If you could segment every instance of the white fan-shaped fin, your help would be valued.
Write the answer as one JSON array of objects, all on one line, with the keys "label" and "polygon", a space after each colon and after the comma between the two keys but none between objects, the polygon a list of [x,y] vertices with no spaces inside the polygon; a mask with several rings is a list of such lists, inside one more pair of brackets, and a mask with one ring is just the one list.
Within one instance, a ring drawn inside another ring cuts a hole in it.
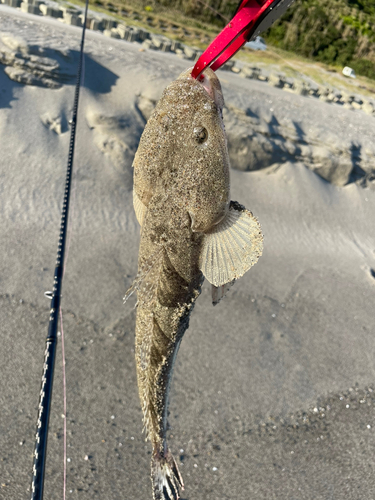
[{"label": "white fan-shaped fin", "polygon": [[201,252],[200,261],[200,268],[205,277],[210,283],[216,287],[220,287],[239,278],[257,262],[262,253],[263,247],[263,238],[260,225],[252,213],[236,202],[231,202],[228,214],[221,222],[204,235]]},{"label": "white fan-shaped fin", "polygon": [[142,202],[139,198],[134,189],[133,190],[133,204],[136,216],[139,223],[142,227],[143,222],[147,209],[147,208]]}]

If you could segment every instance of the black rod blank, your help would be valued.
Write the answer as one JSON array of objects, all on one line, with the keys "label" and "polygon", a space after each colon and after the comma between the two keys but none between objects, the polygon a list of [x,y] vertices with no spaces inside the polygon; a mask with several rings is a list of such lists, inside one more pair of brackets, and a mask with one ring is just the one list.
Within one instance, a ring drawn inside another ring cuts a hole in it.
[{"label": "black rod blank", "polygon": [[77,77],[71,126],[71,130],[66,179],[59,238],[50,312],[48,332],[46,343],[43,371],[38,412],[34,458],[31,488],[31,500],[42,500],[43,496],[48,430],[52,394],[53,380],[57,341],[58,317],[60,306],[62,283],[64,271],[64,259],[67,230],[73,161],[79,97],[83,60],[83,54],[88,6],[88,0],[86,0],[84,21],[83,25]]}]

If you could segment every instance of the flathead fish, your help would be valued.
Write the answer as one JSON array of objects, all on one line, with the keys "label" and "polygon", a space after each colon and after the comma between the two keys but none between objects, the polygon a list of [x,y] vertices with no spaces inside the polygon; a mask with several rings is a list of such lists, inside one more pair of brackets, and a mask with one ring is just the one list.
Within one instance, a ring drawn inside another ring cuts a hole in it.
[{"label": "flathead fish", "polygon": [[143,132],[134,161],[134,184],[133,197],[135,213],[141,226],[141,235],[137,276],[124,299],[137,290],[136,347],[135,351],[139,394],[143,412],[145,431],[152,445],[151,476],[154,500],[177,500],[184,482],[166,441],[169,390],[174,362],[183,336],[189,324],[189,318],[205,277],[212,285],[213,304],[220,300],[229,286],[255,264],[262,252],[263,240],[258,220],[239,203],[230,201],[229,160],[222,114],[224,102],[220,83],[213,70],[207,69],[199,81],[191,78],[191,67],[165,89]]}]

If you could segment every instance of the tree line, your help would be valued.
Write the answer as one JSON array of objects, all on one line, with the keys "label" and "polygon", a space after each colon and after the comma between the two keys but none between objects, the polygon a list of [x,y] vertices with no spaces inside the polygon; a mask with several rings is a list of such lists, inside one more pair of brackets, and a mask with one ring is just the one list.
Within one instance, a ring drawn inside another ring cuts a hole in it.
[{"label": "tree line", "polygon": [[[262,35],[269,44],[295,53],[314,60],[337,66],[351,66],[357,73],[375,79],[375,0],[308,0],[296,0],[283,17],[276,22],[269,30]],[[238,4],[238,0],[148,0],[138,0],[144,4],[159,6],[180,10],[187,16],[222,27],[233,16]]]}]

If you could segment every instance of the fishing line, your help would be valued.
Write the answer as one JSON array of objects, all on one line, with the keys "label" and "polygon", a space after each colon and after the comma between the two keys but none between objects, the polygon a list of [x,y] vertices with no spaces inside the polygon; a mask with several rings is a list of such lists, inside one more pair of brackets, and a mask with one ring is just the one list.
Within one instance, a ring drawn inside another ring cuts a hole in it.
[{"label": "fishing line", "polygon": [[[66,373],[65,368],[66,364],[65,349],[65,338],[63,324],[63,317],[61,305],[60,304],[59,313],[60,317],[61,333],[62,363],[63,394],[63,465],[63,500],[66,500],[66,489],[67,467],[67,402],[66,379]],[[64,269],[63,276],[65,276],[66,269],[72,237],[72,227],[70,227],[68,233],[68,240],[65,258],[64,261]],[[74,221],[74,215],[76,192],[76,178],[74,177],[73,181],[71,207],[71,220]],[[84,77],[84,65],[83,63],[82,76],[83,76],[81,84],[83,87]]]},{"label": "fishing line", "polygon": [[74,98],[73,112],[71,122],[71,130],[66,177],[59,238],[54,276],[53,291],[44,293],[46,297],[51,299],[51,305],[43,368],[42,380],[39,403],[32,477],[31,488],[31,500],[42,500],[43,496],[49,420],[52,394],[54,368],[56,355],[58,319],[60,313],[62,336],[63,360],[64,419],[64,500],[66,492],[66,395],[65,372],[65,352],[63,339],[62,316],[60,304],[61,298],[62,281],[64,274],[64,260],[71,188],[74,152],[78,110],[79,95],[83,62],[83,54],[88,8],[88,0],[86,0],[78,67]]},{"label": "fishing line", "polygon": [[67,452],[67,446],[66,448],[67,440],[67,430],[66,421],[67,415],[66,392],[66,384],[65,361],[65,342],[63,324],[63,319],[61,305],[59,311],[60,315],[61,333],[62,360],[63,364],[63,421],[64,419],[63,428],[63,456],[64,460],[63,473],[63,500],[66,500],[66,474]]},{"label": "fishing line", "polygon": [[[69,228],[68,235],[68,240],[65,259],[64,260],[64,269],[63,278],[65,275],[66,267],[68,259],[70,246],[72,237],[72,232],[71,228]],[[71,220],[74,220],[74,212],[75,202],[76,188],[76,184],[75,177],[72,182],[73,182],[72,192],[71,213]]]},{"label": "fishing line", "polygon": [[205,2],[202,0],[196,0],[210,10],[215,14],[220,17],[227,23],[231,22],[230,21],[230,19],[223,15],[219,12],[216,10],[206,2]]},{"label": "fishing line", "polygon": [[[63,473],[63,500],[66,500],[67,469],[67,402],[66,379],[66,373],[65,368],[66,364],[65,349],[65,338],[63,324],[63,317],[61,305],[60,304],[59,313],[60,317],[61,333],[62,363],[63,396]],[[73,232],[72,229],[72,222],[68,232],[68,240],[65,258],[64,259],[64,265],[63,278],[65,275]],[[73,185],[71,199],[71,221],[74,221],[75,204],[76,194],[76,177],[74,176],[72,183]],[[85,71],[84,58],[83,56],[82,75],[81,87],[84,85],[84,79]]]}]

